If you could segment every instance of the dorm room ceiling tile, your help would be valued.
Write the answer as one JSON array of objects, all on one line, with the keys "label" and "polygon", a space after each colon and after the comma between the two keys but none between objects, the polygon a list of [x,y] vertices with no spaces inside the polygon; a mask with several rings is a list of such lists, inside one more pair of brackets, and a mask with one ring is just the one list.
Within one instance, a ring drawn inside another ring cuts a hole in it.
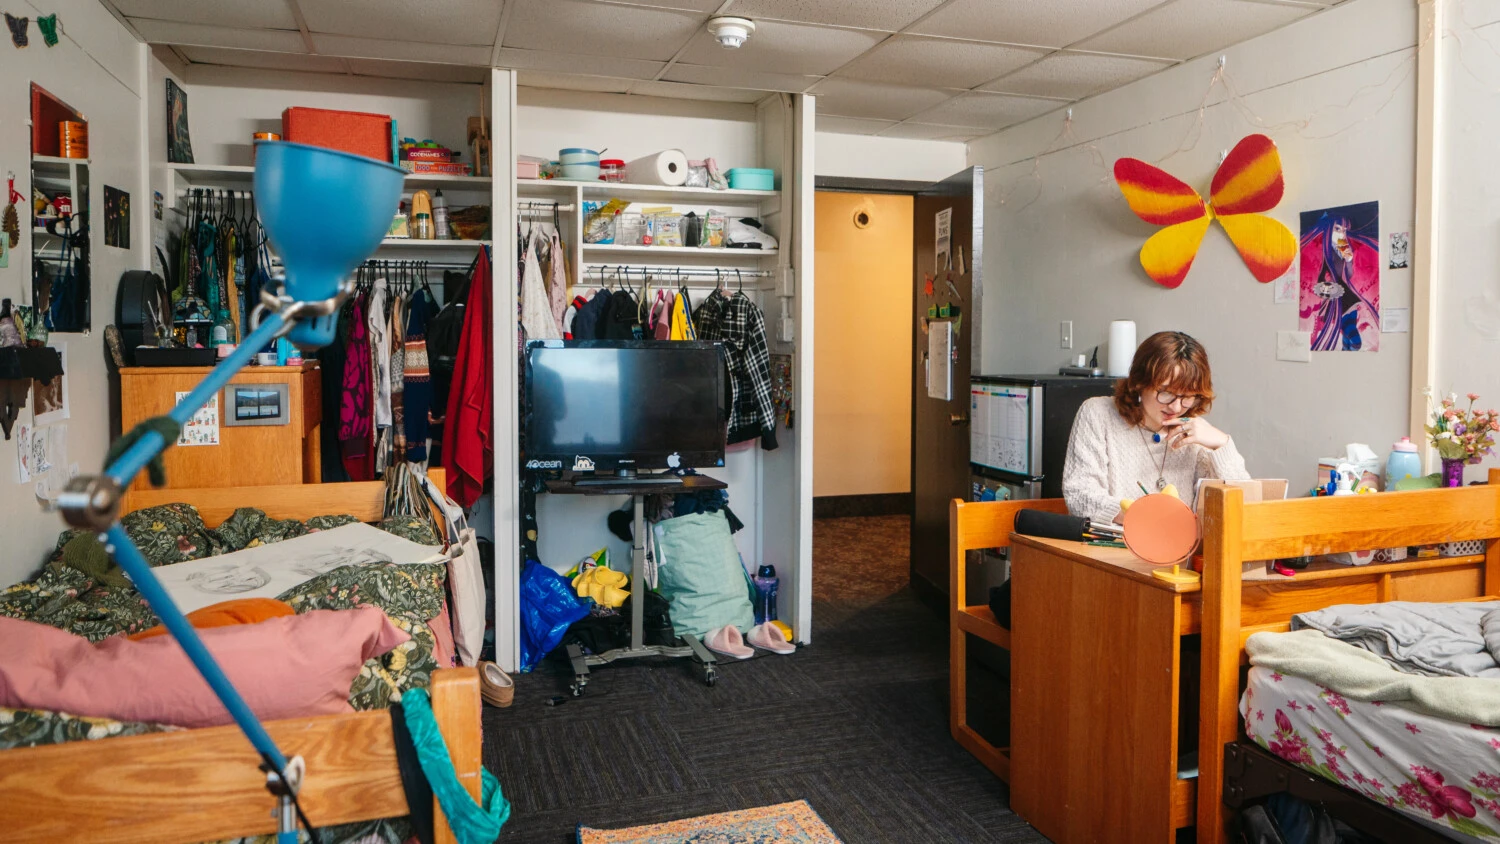
[{"label": "dorm room ceiling tile", "polygon": [[262,69],[336,73],[346,73],[345,60],[337,57],[191,46],[177,48],[191,63]]},{"label": "dorm room ceiling tile", "polygon": [[905,35],[897,35],[837,71],[837,76],[885,82],[944,88],[970,88],[1022,67],[1045,55],[1045,50],[964,41]]},{"label": "dorm room ceiling tile", "polygon": [[898,124],[880,133],[880,137],[957,142],[966,142],[972,139],[992,134],[996,131],[990,128],[966,126],[954,126],[909,122]]},{"label": "dorm room ceiling tile", "polygon": [[796,93],[804,91],[821,79],[816,76],[750,71],[676,63],[665,73],[664,80],[678,82]]},{"label": "dorm room ceiling tile", "polygon": [[306,48],[300,32],[292,30],[239,29],[136,18],[130,18],[130,22],[147,43],[220,47],[291,53],[307,53]]},{"label": "dorm room ceiling tile", "polygon": [[655,81],[642,81],[633,85],[629,93],[636,95],[652,96],[676,99],[690,99],[740,103],[755,103],[771,95],[766,92],[680,83]]},{"label": "dorm room ceiling tile", "polygon": [[710,13],[714,12],[723,4],[724,0],[597,0],[595,1],[611,5],[656,7]]},{"label": "dorm room ceiling tile", "polygon": [[392,41],[323,34],[312,34],[316,52],[326,55],[480,66],[489,66],[492,48],[488,46],[464,46],[435,44],[412,41]]},{"label": "dorm room ceiling tile", "polygon": [[955,0],[912,28],[911,32],[987,41],[1057,47],[1062,47],[1113,26],[1166,0]]},{"label": "dorm room ceiling tile", "polygon": [[893,121],[841,117],[819,113],[816,117],[815,127],[817,132],[825,132],[843,134],[872,135],[897,124]]},{"label": "dorm room ceiling tile", "polygon": [[700,32],[703,14],[651,8],[615,6],[581,0],[513,0],[515,6],[505,32],[503,46],[659,61],[669,61],[695,32]]},{"label": "dorm room ceiling tile", "polygon": [[653,79],[668,65],[662,61],[652,61],[512,48],[501,48],[497,66],[509,68],[544,71],[568,74],[583,74],[633,79]]},{"label": "dorm room ceiling tile", "polygon": [[517,73],[517,84],[523,87],[624,94],[629,90],[636,80],[522,70]]},{"label": "dorm room ceiling tile", "polygon": [[1067,99],[1079,99],[1100,91],[1112,89],[1149,75],[1174,63],[1160,60],[1098,54],[1059,52],[1050,55],[1035,63],[979,88],[984,91],[1029,95]]},{"label": "dorm room ceiling tile", "polygon": [[491,68],[420,62],[390,61],[355,58],[342,59],[353,73],[364,76],[436,82],[482,84],[490,77]]},{"label": "dorm room ceiling tile", "polygon": [[184,23],[196,23],[239,28],[296,29],[297,25],[288,5],[281,0],[263,0],[259,2],[243,2],[239,0],[110,0],[111,5],[123,16],[162,20]]},{"label": "dorm room ceiling tile", "polygon": [[[493,0],[446,0],[414,4],[408,0],[297,0],[310,32],[381,39],[397,38],[430,43],[462,45],[493,45],[501,16],[502,4]],[[258,0],[254,5],[280,4],[281,0]]]},{"label": "dorm room ceiling tile", "polygon": [[826,75],[865,52],[885,38],[885,34],[859,30],[830,28],[772,21],[758,22],[756,31],[744,45],[736,50],[721,47],[704,29],[694,37],[679,60],[690,64],[790,74]]},{"label": "dorm room ceiling tile", "polygon": [[941,5],[944,0],[734,0],[724,14],[747,17],[757,21],[768,19],[814,23],[889,31],[900,30],[933,9]]},{"label": "dorm room ceiling tile", "polygon": [[1313,7],[1299,7],[1235,0],[1175,0],[1119,27],[1079,43],[1078,48],[1094,51],[1178,59],[1189,59],[1256,37],[1316,11]]},{"label": "dorm room ceiling tile", "polygon": [[969,92],[915,115],[917,122],[964,126],[982,126],[994,130],[1019,123],[1065,105],[1064,101],[1040,99],[978,92]]},{"label": "dorm room ceiling tile", "polygon": [[819,83],[809,92],[817,96],[816,106],[818,112],[838,116],[890,120],[902,120],[918,112],[931,107],[954,95],[956,91],[927,88],[916,88],[867,82],[859,80],[831,77]]}]

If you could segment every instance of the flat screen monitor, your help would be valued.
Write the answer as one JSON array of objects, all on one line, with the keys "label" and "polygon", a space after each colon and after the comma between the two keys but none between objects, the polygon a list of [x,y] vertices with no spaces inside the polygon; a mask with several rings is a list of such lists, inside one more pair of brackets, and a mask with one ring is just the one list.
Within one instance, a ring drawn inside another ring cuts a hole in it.
[{"label": "flat screen monitor", "polygon": [[537,341],[528,345],[526,363],[527,409],[523,450],[527,469],[627,473],[633,470],[719,467],[724,465],[728,415],[728,376],[721,344],[697,341]]}]

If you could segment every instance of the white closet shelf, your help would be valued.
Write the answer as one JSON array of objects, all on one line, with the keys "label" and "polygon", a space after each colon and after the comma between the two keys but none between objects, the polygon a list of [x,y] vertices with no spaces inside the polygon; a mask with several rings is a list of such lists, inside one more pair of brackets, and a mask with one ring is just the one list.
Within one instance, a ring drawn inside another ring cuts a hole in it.
[{"label": "white closet shelf", "polygon": [[[249,190],[253,182],[254,167],[249,165],[168,164],[168,168],[189,186],[196,187]],[[404,190],[430,189],[488,191],[493,180],[489,177],[463,176],[423,173],[405,175]]]},{"label": "white closet shelf", "polygon": [[522,198],[555,198],[570,197],[578,190],[585,199],[606,199],[616,198],[634,201],[703,206],[711,206],[716,203],[742,206],[759,204],[764,201],[779,198],[779,191],[694,188],[596,181],[544,180],[516,179],[516,194]]},{"label": "white closet shelf", "polygon": [[584,255],[659,256],[689,256],[718,261],[753,260],[757,258],[777,255],[779,250],[684,247],[616,245],[612,244],[583,244]]},{"label": "white closet shelf", "polygon": [[33,155],[32,160],[33,166],[40,165],[44,167],[53,166],[57,166],[65,169],[69,165],[77,164],[86,166],[90,164],[90,159],[70,158],[53,156]]},{"label": "white closet shelf", "polygon": [[391,248],[421,250],[460,249],[491,245],[492,241],[486,240],[461,240],[449,239],[445,240],[404,238],[386,238],[381,241],[381,248]]}]

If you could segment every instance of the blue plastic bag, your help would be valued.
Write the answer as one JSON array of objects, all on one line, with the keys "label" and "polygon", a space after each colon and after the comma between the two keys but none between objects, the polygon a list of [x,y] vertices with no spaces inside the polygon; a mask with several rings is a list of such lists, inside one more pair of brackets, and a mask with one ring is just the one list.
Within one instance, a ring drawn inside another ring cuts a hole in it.
[{"label": "blue plastic bag", "polygon": [[520,609],[521,613],[520,650],[520,671],[529,672],[552,650],[558,645],[570,625],[589,614],[588,604],[575,595],[566,579],[535,560],[527,560],[520,577]]}]

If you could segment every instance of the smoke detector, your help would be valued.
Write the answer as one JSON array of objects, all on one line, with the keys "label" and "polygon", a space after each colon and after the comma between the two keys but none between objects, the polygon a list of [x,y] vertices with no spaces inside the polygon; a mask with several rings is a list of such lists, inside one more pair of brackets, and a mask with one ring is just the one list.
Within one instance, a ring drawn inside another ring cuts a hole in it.
[{"label": "smoke detector", "polygon": [[707,24],[708,31],[718,42],[721,46],[727,49],[737,49],[746,41],[755,30],[755,23],[747,18],[737,17],[717,17],[709,20]]}]

